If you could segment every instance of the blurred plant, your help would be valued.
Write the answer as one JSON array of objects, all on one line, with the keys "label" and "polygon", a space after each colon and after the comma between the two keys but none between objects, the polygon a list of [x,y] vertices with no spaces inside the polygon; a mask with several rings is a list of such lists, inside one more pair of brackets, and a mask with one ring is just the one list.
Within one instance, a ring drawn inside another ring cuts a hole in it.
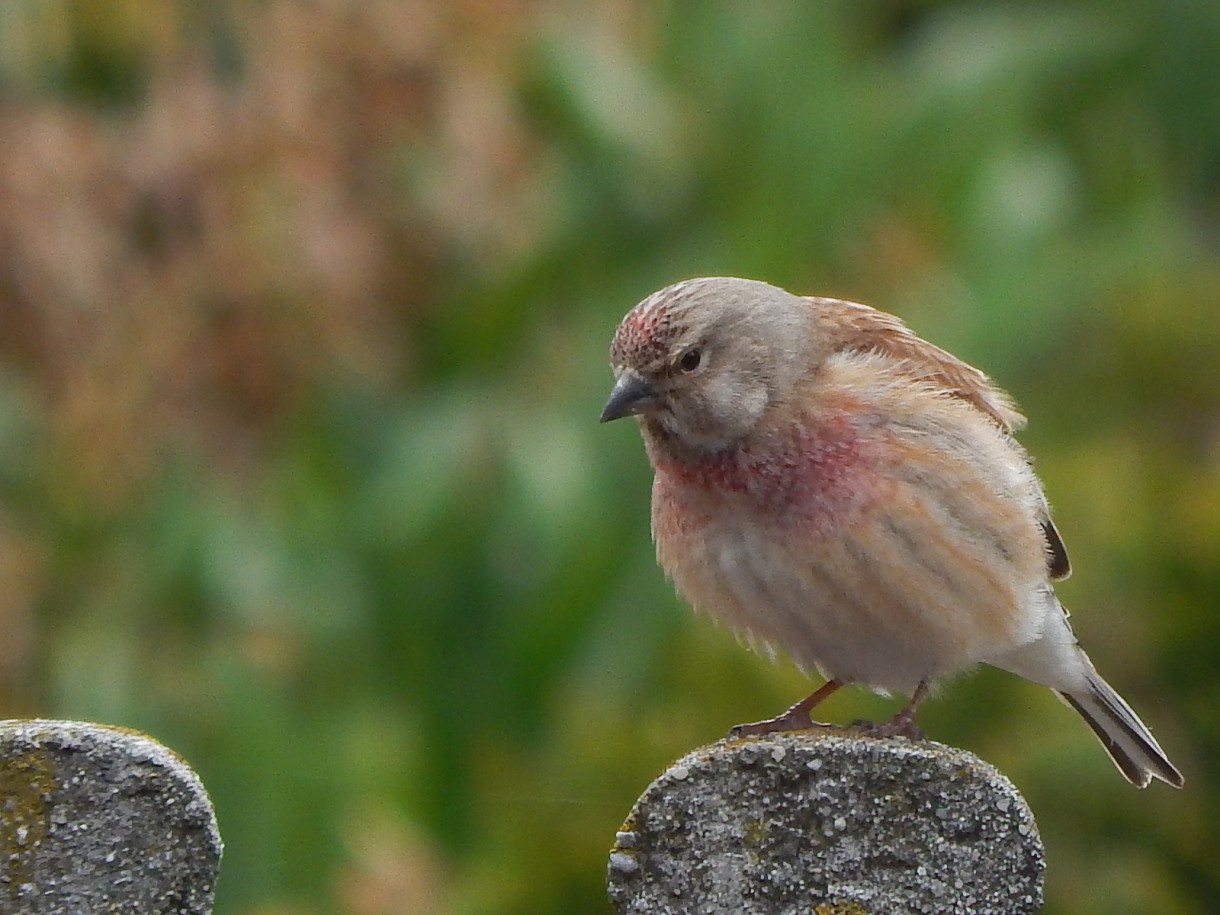
[{"label": "blurred plant", "polygon": [[[604,350],[619,314],[645,293],[683,275],[729,272],[876,302],[993,373],[1022,400],[1034,422],[1028,435],[1079,571],[1066,596],[1092,653],[1186,762],[1189,797],[1128,794],[1072,720],[1005,677],[981,675],[929,708],[928,731],[998,762],[1027,792],[1052,851],[1048,912],[1211,911],[1220,889],[1208,858],[1220,816],[1213,615],[1220,572],[1220,274],[1214,254],[1220,219],[1220,12],[1185,0],[1016,6],[899,0],[747,9],[729,2],[566,4],[370,0],[167,3],[8,0],[0,13],[0,625],[0,694],[15,713],[91,717],[145,728],[191,758],[214,794],[228,846],[218,912],[596,912],[608,839],[635,796],[666,760],[800,694],[805,683],[784,665],[770,671],[721,632],[686,622],[654,567],[647,538],[647,473],[635,436],[594,425],[607,380]],[[847,719],[881,707],[857,695],[830,709]]]}]

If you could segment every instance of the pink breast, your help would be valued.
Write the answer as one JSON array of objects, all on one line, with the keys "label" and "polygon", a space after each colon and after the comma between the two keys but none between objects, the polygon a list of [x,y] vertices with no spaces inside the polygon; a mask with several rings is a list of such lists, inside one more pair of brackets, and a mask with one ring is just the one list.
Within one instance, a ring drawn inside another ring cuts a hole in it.
[{"label": "pink breast", "polygon": [[846,417],[840,414],[792,425],[791,433],[771,442],[723,452],[695,460],[679,460],[658,448],[650,448],[656,475],[654,490],[654,523],[656,536],[689,531],[714,520],[758,524],[789,529],[795,534],[817,537],[828,536],[857,517],[863,508],[882,494],[886,484],[873,473],[875,444]]}]

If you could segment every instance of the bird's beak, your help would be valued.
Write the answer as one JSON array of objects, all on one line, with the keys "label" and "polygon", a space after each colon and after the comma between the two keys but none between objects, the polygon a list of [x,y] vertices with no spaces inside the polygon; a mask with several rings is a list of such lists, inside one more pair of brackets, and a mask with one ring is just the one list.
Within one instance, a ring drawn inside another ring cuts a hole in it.
[{"label": "bird's beak", "polygon": [[605,422],[644,412],[654,403],[655,389],[646,379],[631,371],[624,371],[619,377],[600,416],[600,422]]}]

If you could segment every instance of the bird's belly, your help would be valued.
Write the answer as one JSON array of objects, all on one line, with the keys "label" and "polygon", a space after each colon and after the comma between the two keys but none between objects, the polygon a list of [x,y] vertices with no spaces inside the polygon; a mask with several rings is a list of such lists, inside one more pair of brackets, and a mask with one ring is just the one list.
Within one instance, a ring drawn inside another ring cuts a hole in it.
[{"label": "bird's belly", "polygon": [[764,516],[730,500],[707,512],[682,503],[682,493],[662,493],[654,503],[654,527],[659,561],[683,597],[697,609],[711,613],[754,642],[761,641],[785,651],[802,667],[815,667],[828,677],[907,695],[922,681],[949,675],[1032,639],[1039,624],[1031,603],[1024,598],[1026,572],[1013,568],[1011,553],[989,537],[927,527],[926,517],[911,511],[899,486],[885,499],[873,500],[833,527],[802,525],[799,519]]}]

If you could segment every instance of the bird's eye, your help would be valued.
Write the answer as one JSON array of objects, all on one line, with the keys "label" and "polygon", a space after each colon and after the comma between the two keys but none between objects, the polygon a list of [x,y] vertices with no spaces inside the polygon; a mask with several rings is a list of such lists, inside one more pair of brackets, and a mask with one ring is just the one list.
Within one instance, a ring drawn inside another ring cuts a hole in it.
[{"label": "bird's eye", "polygon": [[690,349],[683,354],[679,361],[679,368],[684,372],[691,372],[698,368],[701,362],[701,351],[697,349]]}]

